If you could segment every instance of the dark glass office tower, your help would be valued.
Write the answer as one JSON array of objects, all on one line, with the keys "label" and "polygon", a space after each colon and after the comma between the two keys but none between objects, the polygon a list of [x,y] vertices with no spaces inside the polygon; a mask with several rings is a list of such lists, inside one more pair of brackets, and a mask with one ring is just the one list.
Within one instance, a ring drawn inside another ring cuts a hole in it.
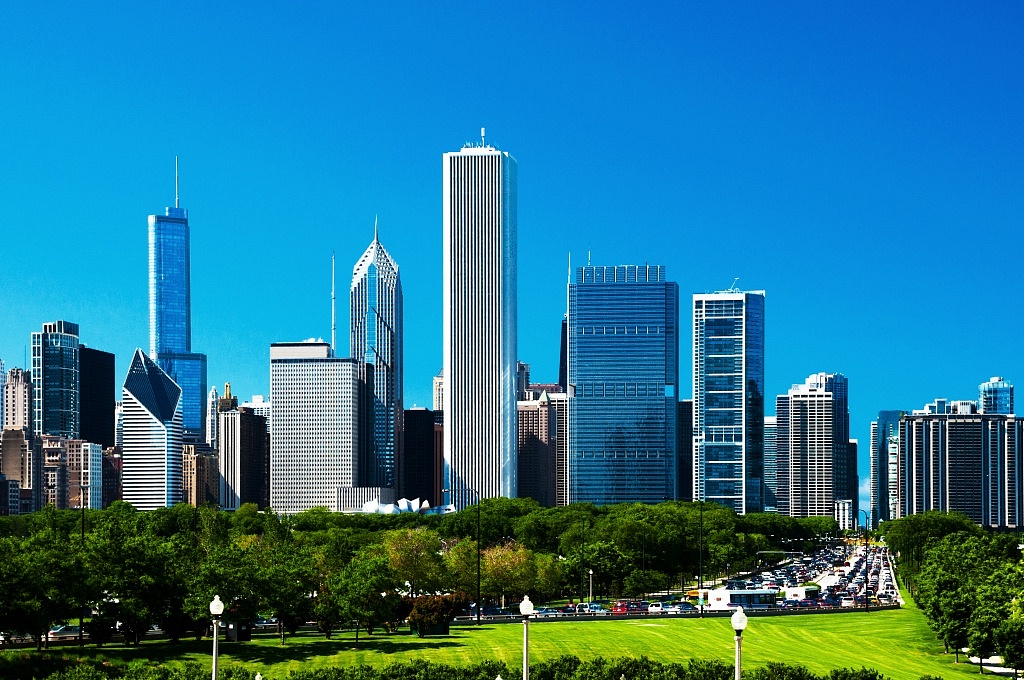
[{"label": "dark glass office tower", "polygon": [[80,391],[79,362],[80,345],[78,324],[61,320],[44,324],[41,332],[32,332],[31,337],[32,367],[32,431],[37,436],[47,434],[76,440],[79,436]]},{"label": "dark glass office tower", "polygon": [[676,431],[678,368],[678,285],[665,279],[665,267],[624,265],[612,267],[587,266],[576,269],[575,282],[569,285],[568,349],[569,439],[567,456],[568,502],[618,503],[623,502],[658,502],[676,497],[677,469]]},{"label": "dark glass office tower", "polygon": [[80,349],[80,438],[88,442],[98,444],[106,449],[115,445],[115,354],[87,347],[83,345]]},{"label": "dark glass office tower", "polygon": [[185,439],[189,441],[205,441],[205,400],[207,392],[207,355],[192,352],[191,342],[190,271],[190,235],[187,209],[179,208],[179,200],[176,194],[174,207],[166,207],[164,215],[150,215],[148,231],[149,253],[149,287],[150,355],[157,363],[182,389],[182,416]]}]

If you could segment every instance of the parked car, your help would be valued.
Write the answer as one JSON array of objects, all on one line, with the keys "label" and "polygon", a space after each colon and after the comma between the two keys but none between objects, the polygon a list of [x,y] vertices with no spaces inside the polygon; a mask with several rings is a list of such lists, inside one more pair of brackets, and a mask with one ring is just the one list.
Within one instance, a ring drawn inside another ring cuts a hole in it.
[{"label": "parked car", "polygon": [[847,596],[842,598],[840,603],[840,607],[845,608],[852,608],[856,605],[854,597]]},{"label": "parked car", "polygon": [[664,613],[664,609],[662,603],[656,601],[648,603],[647,613],[652,614],[660,614]]},{"label": "parked car", "polygon": [[560,616],[563,614],[557,609],[548,607],[542,607],[535,610],[534,616],[537,618],[550,618]]},{"label": "parked car", "polygon": [[79,626],[74,625],[59,625],[52,628],[48,632],[48,637],[50,640],[63,638],[76,637],[79,635]]}]

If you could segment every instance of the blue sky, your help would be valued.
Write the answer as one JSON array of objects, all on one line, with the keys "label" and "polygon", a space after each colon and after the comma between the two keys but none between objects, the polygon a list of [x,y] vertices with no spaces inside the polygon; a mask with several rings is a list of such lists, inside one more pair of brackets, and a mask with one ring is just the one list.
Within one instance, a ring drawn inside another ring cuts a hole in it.
[{"label": "blue sky", "polygon": [[193,349],[209,354],[209,381],[243,396],[268,392],[269,343],[330,335],[330,254],[338,256],[340,349],[347,349],[347,291],[352,267],[371,239],[374,217],[379,215],[381,240],[400,266],[406,301],[406,403],[430,405],[431,378],[441,366],[441,156],[488,130],[488,140],[519,161],[519,353],[538,381],[555,381],[568,252],[579,264],[664,263],[682,291],[680,396],[690,397],[690,294],[730,287],[766,290],[767,400],[817,371],[842,372],[849,377],[853,436],[866,443],[869,423],[879,409],[919,407],[937,397],[976,398],[977,384],[996,374],[1024,385],[1019,303],[1024,177],[1024,5],[1018,3],[594,3],[585,8],[570,3],[109,3],[8,4],[0,28],[0,355],[9,367],[20,365],[30,332],[59,317],[80,323],[84,343],[116,353],[121,382],[134,347],[148,347],[146,216],[174,203],[174,155],[181,157],[181,200],[192,221]]}]

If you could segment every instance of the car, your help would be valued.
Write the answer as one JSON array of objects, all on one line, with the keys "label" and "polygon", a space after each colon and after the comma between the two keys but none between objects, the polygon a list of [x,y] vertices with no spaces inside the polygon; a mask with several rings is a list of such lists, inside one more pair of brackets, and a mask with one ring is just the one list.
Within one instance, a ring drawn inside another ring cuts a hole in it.
[{"label": "car", "polygon": [[79,636],[79,626],[67,625],[59,625],[52,628],[48,631],[48,638],[52,640],[55,639],[75,637]]},{"label": "car", "polygon": [[819,606],[818,600],[811,598],[802,598],[798,603],[798,608],[815,608]]},{"label": "car", "polygon": [[637,614],[646,611],[646,608],[642,608],[640,602],[630,601],[620,601],[615,603],[612,612],[614,614]]},{"label": "car", "polygon": [[647,613],[652,614],[660,614],[664,613],[664,608],[661,602],[654,601],[649,603],[647,609]]},{"label": "car", "polygon": [[534,617],[539,618],[548,618],[561,616],[562,614],[558,609],[547,607],[542,607],[535,610]]},{"label": "car", "polygon": [[559,612],[565,615],[573,615],[577,613],[575,605],[569,604],[559,609]]},{"label": "car", "polygon": [[840,608],[852,608],[856,606],[856,603],[854,597],[846,596],[841,599],[840,604]]}]

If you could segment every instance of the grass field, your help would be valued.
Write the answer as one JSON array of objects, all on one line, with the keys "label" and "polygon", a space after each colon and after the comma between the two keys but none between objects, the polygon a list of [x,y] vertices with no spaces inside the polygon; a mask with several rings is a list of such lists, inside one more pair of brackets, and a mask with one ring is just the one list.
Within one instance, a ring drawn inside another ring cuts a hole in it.
[{"label": "grass field", "polygon": [[[743,639],[744,667],[752,667],[775,661],[804,665],[818,674],[833,668],[868,666],[895,680],[917,680],[925,673],[951,679],[977,675],[977,666],[953,663],[953,655],[945,655],[922,614],[912,606],[897,610],[769,617],[752,615]],[[251,643],[221,643],[221,666],[243,664],[271,679],[285,678],[291,670],[340,665],[364,664],[382,666],[392,662],[420,659],[456,665],[475,663],[487,659],[501,660],[513,668],[521,666],[522,625],[514,623],[453,628],[449,636],[422,638],[409,634],[361,636],[357,648],[352,632],[341,633],[328,642],[322,635],[309,633],[290,638],[284,647],[271,633],[258,635]],[[692,658],[713,658],[732,664],[735,643],[728,618],[645,618],[636,620],[536,621],[530,626],[530,650],[532,662],[570,653],[582,659],[645,655],[661,662],[685,662]],[[154,640],[136,648],[87,646],[81,654],[77,647],[55,648],[45,653],[126,660],[145,659],[155,663],[173,663],[191,659],[209,665],[211,644],[209,639],[199,642],[189,641],[174,645]]]}]

